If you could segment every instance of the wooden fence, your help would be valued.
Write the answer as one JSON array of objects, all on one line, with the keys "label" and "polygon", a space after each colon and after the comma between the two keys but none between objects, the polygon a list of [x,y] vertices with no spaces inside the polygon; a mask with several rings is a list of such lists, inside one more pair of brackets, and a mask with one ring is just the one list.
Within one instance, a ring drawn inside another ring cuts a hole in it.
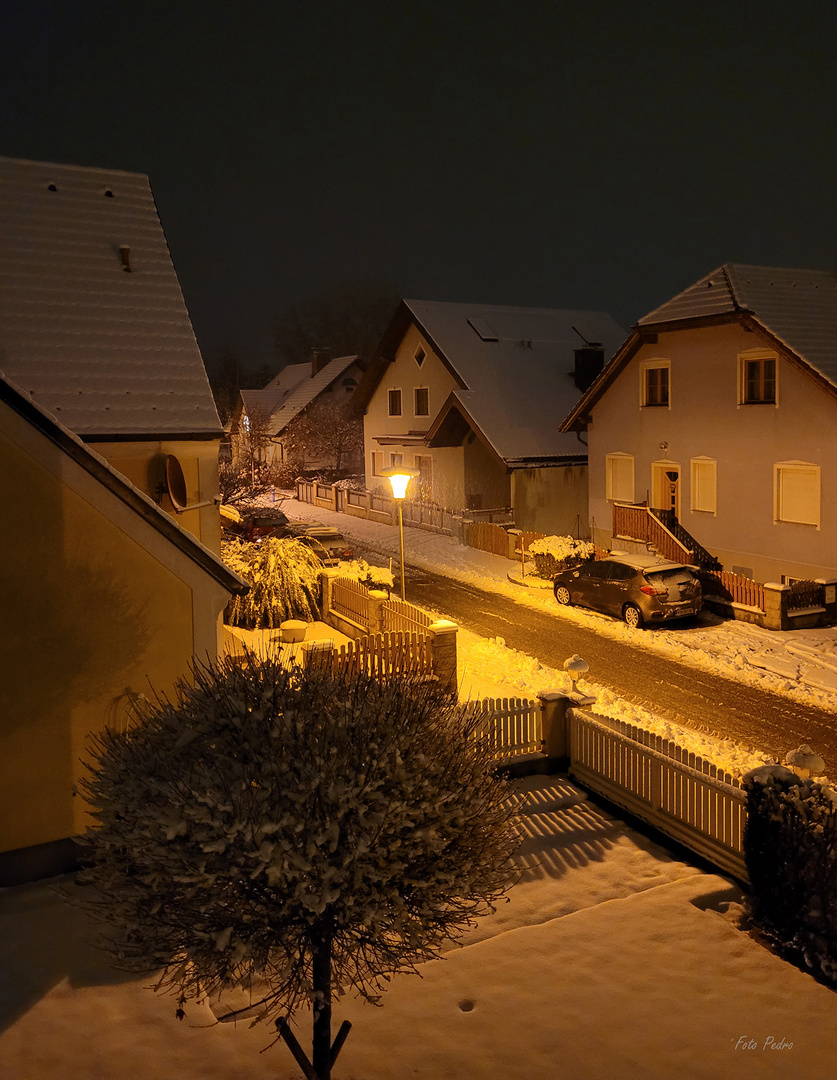
[{"label": "wooden fence", "polygon": [[718,598],[728,603],[734,603],[755,608],[765,611],[764,587],[753,580],[731,572],[696,569],[705,596]]},{"label": "wooden fence", "polygon": [[540,753],[543,749],[542,717],[540,704],[536,700],[519,698],[503,699],[488,698],[465,704],[465,710],[478,716],[477,736],[484,743],[486,754],[492,759],[499,760],[530,753]]},{"label": "wooden fence", "polygon": [[790,584],[787,605],[789,611],[796,611],[808,608],[822,607],[825,603],[825,583],[808,580],[797,580]]},{"label": "wooden fence", "polygon": [[368,627],[369,623],[369,590],[354,579],[346,578],[338,578],[332,582],[331,605],[339,614],[343,615],[361,625]]},{"label": "wooden fence", "polygon": [[507,530],[500,525],[488,522],[480,522],[476,521],[469,524],[467,530],[467,541],[469,546],[475,549],[509,558],[509,535]]},{"label": "wooden fence", "polygon": [[746,796],[737,779],[671,741],[629,724],[596,716],[582,709],[568,709],[570,774],[592,789],[742,880],[746,880],[746,866],[743,853],[743,834],[746,815]]},{"label": "wooden fence", "polygon": [[351,673],[363,673],[377,677],[388,676],[394,674],[410,674],[428,677],[434,674],[430,638],[425,634],[396,631],[362,637],[333,649],[330,660],[333,670],[346,669]]},{"label": "wooden fence", "polygon": [[382,627],[384,631],[395,631],[424,633],[433,621],[432,617],[421,609],[396,597],[391,597],[381,605],[382,621]]}]

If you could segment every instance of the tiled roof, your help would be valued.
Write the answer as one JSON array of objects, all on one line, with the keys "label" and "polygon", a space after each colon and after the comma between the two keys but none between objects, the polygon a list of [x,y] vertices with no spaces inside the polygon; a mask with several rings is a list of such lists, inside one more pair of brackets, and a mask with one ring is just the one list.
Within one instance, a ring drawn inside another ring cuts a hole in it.
[{"label": "tiled roof", "polygon": [[78,435],[146,437],[184,435],[220,436],[221,429],[207,377],[146,176],[137,174],[0,158],[0,369]]},{"label": "tiled roof", "polygon": [[573,434],[559,434],[559,423],[581,396],[573,377],[575,350],[588,342],[602,344],[606,363],[627,335],[606,312],[527,308],[405,300],[417,323],[465,384],[454,394],[501,458],[509,462],[552,457],[585,456],[586,450]]},{"label": "tiled roof", "polygon": [[775,337],[832,383],[837,385],[837,273],[829,271],[766,267],[737,264],[725,264],[638,321],[640,327],[726,314],[748,313]]}]

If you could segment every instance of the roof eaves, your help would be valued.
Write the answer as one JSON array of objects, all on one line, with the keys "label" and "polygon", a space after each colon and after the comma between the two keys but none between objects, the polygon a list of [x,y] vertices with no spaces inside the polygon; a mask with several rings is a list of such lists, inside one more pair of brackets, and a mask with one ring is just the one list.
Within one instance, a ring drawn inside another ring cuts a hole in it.
[{"label": "roof eaves", "polygon": [[232,594],[242,595],[249,591],[247,583],[230,569],[212,552],[174,520],[82,440],[36,403],[29,395],[0,372],[0,399],[47,437],[82,468],[107,488],[124,503],[164,536]]}]

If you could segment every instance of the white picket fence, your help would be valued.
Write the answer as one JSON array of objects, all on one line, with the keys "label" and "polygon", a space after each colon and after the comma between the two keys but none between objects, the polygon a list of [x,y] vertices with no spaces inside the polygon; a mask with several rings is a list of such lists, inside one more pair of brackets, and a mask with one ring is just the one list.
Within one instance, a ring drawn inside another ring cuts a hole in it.
[{"label": "white picket fence", "polygon": [[488,756],[494,760],[504,760],[520,755],[542,752],[543,746],[541,707],[536,700],[519,698],[487,699],[466,703],[466,711],[476,714],[480,718],[476,734],[484,744]]},{"label": "white picket fence", "polygon": [[742,880],[747,878],[743,847],[743,836],[746,817],[746,795],[738,779],[673,742],[630,724],[596,716],[582,709],[568,709],[570,774],[585,785]]}]

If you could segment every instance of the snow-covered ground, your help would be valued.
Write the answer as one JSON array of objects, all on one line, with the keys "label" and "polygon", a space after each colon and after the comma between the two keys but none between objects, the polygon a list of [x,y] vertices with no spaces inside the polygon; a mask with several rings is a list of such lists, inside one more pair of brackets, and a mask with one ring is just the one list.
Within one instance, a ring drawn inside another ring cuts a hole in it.
[{"label": "snow-covered ground", "polygon": [[[532,777],[520,782],[527,795],[519,881],[494,915],[484,920],[446,958],[423,965],[422,977],[397,976],[377,1010],[347,996],[335,1007],[335,1025],[348,1018],[354,1026],[334,1071],[335,1080],[551,1080],[564,1075],[584,1080],[737,1080],[742,1075],[779,1079],[794,1071],[828,1076],[837,1063],[837,994],[773,955],[740,927],[741,893],[726,879],[689,865],[592,802],[565,777]],[[0,891],[0,1079],[5,1080],[265,1080],[290,1080],[301,1075],[284,1044],[273,1045],[269,1028],[216,1024],[208,1005],[191,1008],[181,1023],[174,1018],[176,1001],[148,990],[150,981],[121,976],[87,943],[94,933],[82,913],[61,901],[47,882]],[[837,693],[761,667],[822,640],[827,665],[836,653],[833,632],[813,631],[779,638],[734,623],[678,635],[661,629],[643,637],[643,644],[716,669],[833,709]],[[557,609],[549,593],[530,593],[507,581],[510,562],[459,546],[451,540],[408,529],[408,561],[548,609],[559,618],[594,619],[598,630],[618,638],[630,630],[595,615]],[[540,689],[568,688],[567,676],[493,640],[460,631],[460,674],[464,692],[477,696],[533,695]],[[385,558],[397,552],[396,530],[289,502],[291,516],[327,520]],[[601,711],[653,725],[655,717],[640,716],[586,679]],[[749,767],[747,751],[727,745],[711,748],[737,767]],[[307,1046],[310,1027],[303,1017],[297,1034]]]},{"label": "snow-covered ground", "polygon": [[[837,1060],[837,995],[769,952],[738,926],[741,895],[729,881],[686,864],[593,803],[565,777],[527,778],[526,839],[520,853],[522,876],[503,905],[442,959],[423,965],[421,976],[396,976],[377,1010],[347,996],[335,1006],[335,1026],[347,1018],[354,1026],[334,1071],[335,1080],[542,1080],[570,1076],[583,1080],[737,1080],[741,1076],[829,1075]],[[176,999],[154,994],[145,980],[116,973],[87,942],[94,932],[81,912],[65,904],[45,882],[0,891],[0,1076],[5,1080],[286,1080],[301,1076],[284,1044],[273,1045],[269,1027],[217,1024],[208,1005],[193,1006],[181,1022],[175,1018]],[[303,1016],[296,1034],[309,1046],[309,1019]]]}]

